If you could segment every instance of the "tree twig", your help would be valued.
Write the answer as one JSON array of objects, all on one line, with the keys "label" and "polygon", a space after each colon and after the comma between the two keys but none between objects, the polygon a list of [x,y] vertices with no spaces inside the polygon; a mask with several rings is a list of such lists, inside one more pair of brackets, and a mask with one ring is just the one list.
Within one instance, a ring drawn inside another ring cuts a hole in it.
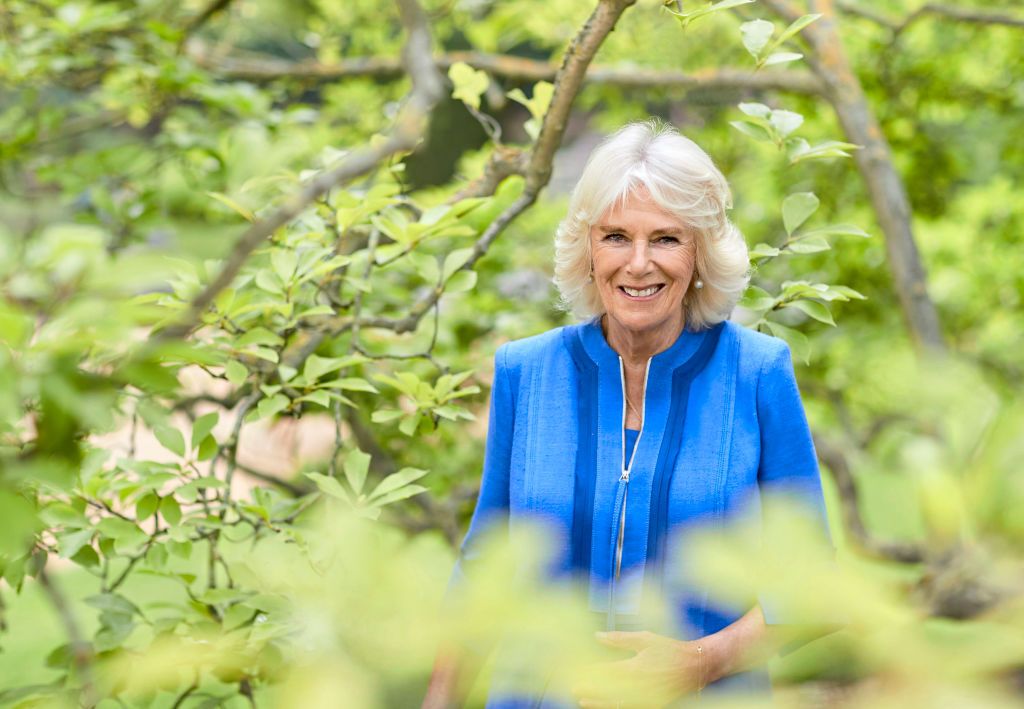
[{"label": "tree twig", "polygon": [[[585,84],[611,85],[624,88],[739,89],[783,91],[804,94],[816,94],[824,90],[821,82],[809,73],[780,70],[770,70],[756,73],[740,68],[703,69],[692,72],[632,66],[594,65],[586,72]],[[364,77],[383,79],[397,79],[403,75],[401,64],[391,57],[362,57],[345,59],[329,64],[313,61],[292,61],[262,56],[239,55],[217,58],[200,44],[194,42],[190,45],[193,58],[202,66],[224,77],[259,82],[288,78],[320,81]],[[475,52],[451,52],[434,57],[439,69],[446,70],[455,62],[462,62],[492,75],[514,81],[532,82],[554,80],[559,67],[551,62],[516,56]]]},{"label": "tree twig", "polygon": [[847,457],[837,445],[819,434],[813,436],[816,451],[821,462],[825,464],[831,472],[838,489],[844,527],[861,549],[871,555],[905,563],[917,563],[924,560],[924,550],[914,543],[882,540],[876,539],[867,529],[861,514],[859,493]]},{"label": "tree twig", "polygon": [[996,25],[1019,28],[1024,28],[1024,17],[1018,17],[996,10],[989,10],[978,8],[965,8],[937,3],[926,3],[908,14],[903,19],[895,19],[860,3],[849,0],[837,0],[837,6],[846,13],[862,17],[887,28],[895,34],[900,34],[913,24],[930,15],[959,22],[986,25]]}]

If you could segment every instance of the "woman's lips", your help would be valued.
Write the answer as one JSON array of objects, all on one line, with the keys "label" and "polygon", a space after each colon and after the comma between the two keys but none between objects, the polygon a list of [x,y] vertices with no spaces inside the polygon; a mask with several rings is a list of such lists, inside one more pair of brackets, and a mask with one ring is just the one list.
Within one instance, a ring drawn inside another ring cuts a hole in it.
[{"label": "woman's lips", "polygon": [[664,288],[664,284],[655,284],[640,289],[624,286],[619,286],[618,289],[627,298],[634,301],[643,301],[655,298]]}]

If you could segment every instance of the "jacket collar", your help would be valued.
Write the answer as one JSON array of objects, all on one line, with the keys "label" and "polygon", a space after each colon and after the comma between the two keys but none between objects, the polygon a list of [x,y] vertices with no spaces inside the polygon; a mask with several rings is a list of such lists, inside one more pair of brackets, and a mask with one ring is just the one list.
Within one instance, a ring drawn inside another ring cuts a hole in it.
[{"label": "jacket collar", "polygon": [[[652,373],[659,370],[671,372],[684,365],[692,359],[709,333],[723,325],[719,324],[709,329],[695,331],[685,328],[673,344],[667,349],[657,354],[652,358],[651,367]],[[600,324],[601,316],[597,316],[580,325],[580,335],[584,350],[589,358],[601,368],[608,366],[612,367],[617,371],[619,367],[619,355],[607,342]]]}]

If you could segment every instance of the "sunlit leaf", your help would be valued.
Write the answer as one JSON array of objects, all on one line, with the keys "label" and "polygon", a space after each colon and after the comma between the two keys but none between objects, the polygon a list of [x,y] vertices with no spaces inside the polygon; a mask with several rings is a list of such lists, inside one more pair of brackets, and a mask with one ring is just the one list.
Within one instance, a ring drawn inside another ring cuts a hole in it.
[{"label": "sunlit leaf", "polygon": [[798,228],[818,209],[820,202],[816,195],[810,192],[802,192],[789,195],[783,202],[782,211],[785,230],[790,236]]}]

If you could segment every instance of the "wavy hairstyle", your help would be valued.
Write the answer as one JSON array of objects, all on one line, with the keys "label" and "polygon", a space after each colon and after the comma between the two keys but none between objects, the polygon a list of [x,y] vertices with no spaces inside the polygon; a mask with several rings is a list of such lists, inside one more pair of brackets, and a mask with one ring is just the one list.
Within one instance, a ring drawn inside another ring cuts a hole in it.
[{"label": "wavy hairstyle", "polygon": [[746,244],[741,234],[726,215],[732,200],[728,183],[707,154],[693,141],[681,135],[672,126],[653,120],[629,123],[604,140],[591,154],[571,197],[567,215],[558,228],[555,238],[554,281],[566,309],[583,318],[605,313],[595,284],[591,280],[591,228],[609,208],[621,203],[633,191],[644,187],[658,205],[681,220],[691,228],[696,244],[695,276],[704,282],[703,289],[688,288],[683,303],[687,329],[700,330],[726,320],[748,284],[750,266]]}]

